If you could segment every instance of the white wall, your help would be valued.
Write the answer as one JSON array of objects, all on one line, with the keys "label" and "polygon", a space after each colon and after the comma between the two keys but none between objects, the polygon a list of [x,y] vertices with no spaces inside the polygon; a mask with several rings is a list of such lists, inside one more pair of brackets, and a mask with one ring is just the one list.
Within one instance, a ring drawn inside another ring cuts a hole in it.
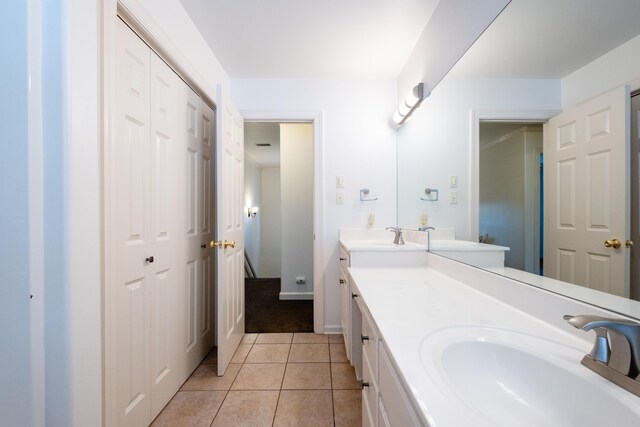
[{"label": "white wall", "polygon": [[[245,156],[244,183],[245,187],[244,192],[245,208],[254,207],[262,207],[262,168],[250,159]],[[245,209],[244,222],[244,246],[251,261],[253,266],[257,273],[260,263],[261,225],[263,214],[261,211],[254,217],[249,218]]]},{"label": "white wall", "polygon": [[[313,144],[313,125],[309,123],[280,124],[281,162],[281,227],[282,238],[281,299],[312,299],[313,295],[313,183],[314,179]],[[297,276],[304,276],[307,282],[303,285],[296,285]]]},{"label": "white wall", "polygon": [[570,107],[588,99],[640,78],[640,42],[640,35],[639,35],[588,64],[562,79],[562,102],[563,108]]},{"label": "white wall", "polygon": [[281,226],[282,222],[281,209],[281,172],[280,168],[262,168],[262,205],[258,214],[261,218],[260,257],[260,263],[258,267],[258,277],[265,278],[281,278],[282,256],[282,239]]},{"label": "white wall", "polygon": [[0,372],[0,416],[5,425],[33,425],[32,383],[34,374],[31,364],[31,338],[29,256],[29,154],[28,150],[29,122],[29,89],[28,85],[29,49],[28,2],[3,2],[0,6],[0,51],[3,61],[0,84],[0,147],[2,151],[0,158],[0,208],[0,289]]},{"label": "white wall", "polygon": [[[470,236],[470,183],[469,169],[471,150],[471,111],[476,110],[560,110],[560,80],[510,80],[459,78],[447,76],[398,133],[398,172],[399,225],[406,227],[417,228],[419,215],[426,212],[429,216],[429,225],[436,227],[455,227],[457,238],[476,240],[478,236]],[[449,175],[458,175],[458,204],[449,204]],[[439,189],[439,202],[425,202],[420,200],[426,187]]]},{"label": "white wall", "polygon": [[[395,131],[390,125],[390,118],[396,107],[396,79],[363,79],[323,80],[305,79],[301,80],[232,80],[231,85],[234,101],[240,110],[257,110],[270,112],[305,111],[322,112],[321,142],[323,161],[321,168],[323,193],[322,238],[323,242],[322,265],[316,266],[322,270],[325,303],[324,312],[326,330],[338,332],[340,328],[338,274],[339,269],[338,234],[339,227],[366,227],[366,217],[369,212],[375,213],[377,227],[396,224],[396,179],[395,156],[396,144]],[[337,174],[344,176],[345,186],[343,190],[346,202],[337,206],[335,182]],[[359,201],[359,188],[371,188],[371,197],[379,197],[379,201],[364,203]]]}]

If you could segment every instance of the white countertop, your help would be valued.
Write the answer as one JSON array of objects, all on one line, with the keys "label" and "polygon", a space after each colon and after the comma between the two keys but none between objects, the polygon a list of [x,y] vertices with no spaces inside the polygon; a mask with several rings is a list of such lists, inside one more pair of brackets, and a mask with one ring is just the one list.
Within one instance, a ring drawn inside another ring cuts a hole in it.
[{"label": "white countertop", "polygon": [[[434,385],[433,379],[421,359],[421,347],[424,340],[434,333],[445,328],[460,326],[489,326],[544,337],[570,347],[571,360],[575,359],[576,369],[581,369],[580,360],[584,354],[590,351],[590,336],[580,339],[576,336],[520,311],[505,303],[451,278],[431,268],[350,268],[349,272],[363,301],[368,308],[375,322],[395,364],[423,417],[423,421],[433,427],[492,425],[477,416],[469,417],[469,407],[461,409],[459,401],[447,397],[447,393]],[[632,403],[638,404],[635,396],[628,397],[626,391],[620,389],[620,399],[632,399]]]}]

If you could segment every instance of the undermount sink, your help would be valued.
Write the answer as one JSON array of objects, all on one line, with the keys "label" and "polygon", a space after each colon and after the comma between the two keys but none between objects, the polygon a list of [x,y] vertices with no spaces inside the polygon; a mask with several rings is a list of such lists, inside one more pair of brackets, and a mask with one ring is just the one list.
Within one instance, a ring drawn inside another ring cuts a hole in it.
[{"label": "undermount sink", "polygon": [[464,419],[475,420],[474,425],[511,426],[600,426],[605,425],[638,426],[640,421],[637,398],[603,379],[580,364],[580,360],[585,352],[558,342],[510,330],[488,327],[465,326],[445,328],[428,335],[421,343],[420,358],[426,372],[453,407],[447,409],[455,411]]}]

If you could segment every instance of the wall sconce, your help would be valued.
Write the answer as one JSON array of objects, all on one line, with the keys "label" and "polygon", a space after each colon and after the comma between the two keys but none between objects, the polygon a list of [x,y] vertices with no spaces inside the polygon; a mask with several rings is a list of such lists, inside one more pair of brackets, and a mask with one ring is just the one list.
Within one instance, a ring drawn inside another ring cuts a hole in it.
[{"label": "wall sconce", "polygon": [[403,125],[406,120],[410,117],[413,112],[421,103],[425,99],[424,92],[424,83],[420,83],[415,86],[402,103],[398,107],[397,111],[393,114],[393,121],[399,126]]},{"label": "wall sconce", "polygon": [[251,207],[247,208],[248,217],[255,217],[258,212],[259,208],[254,206],[255,207]]}]

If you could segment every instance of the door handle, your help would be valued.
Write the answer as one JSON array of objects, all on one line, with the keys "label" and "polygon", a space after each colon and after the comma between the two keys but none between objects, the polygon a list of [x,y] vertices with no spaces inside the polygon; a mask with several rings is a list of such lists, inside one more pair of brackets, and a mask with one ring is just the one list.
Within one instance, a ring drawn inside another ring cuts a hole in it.
[{"label": "door handle", "polygon": [[631,240],[626,240],[625,246],[627,247],[625,248],[632,248],[634,244],[635,243]]},{"label": "door handle", "polygon": [[210,240],[210,247],[212,248],[219,247],[217,248],[222,248],[223,246],[223,242],[221,241],[217,241],[217,242],[212,240],[211,242]]},{"label": "door handle", "polygon": [[618,239],[612,239],[610,240],[605,240],[604,245],[605,247],[609,248],[613,247],[611,248],[617,249],[621,247],[621,241]]},{"label": "door handle", "polygon": [[229,241],[225,240],[223,244],[224,249],[226,249],[228,247],[235,248],[235,241]]}]

